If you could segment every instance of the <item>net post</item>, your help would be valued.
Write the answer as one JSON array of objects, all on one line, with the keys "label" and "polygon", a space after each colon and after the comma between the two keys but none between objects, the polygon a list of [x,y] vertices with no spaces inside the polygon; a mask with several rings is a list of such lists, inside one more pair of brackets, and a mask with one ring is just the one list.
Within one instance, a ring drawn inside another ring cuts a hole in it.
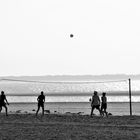
[{"label": "net post", "polygon": [[132,107],[131,94],[131,79],[127,79],[129,80],[129,99],[130,111],[130,116],[132,116]]}]

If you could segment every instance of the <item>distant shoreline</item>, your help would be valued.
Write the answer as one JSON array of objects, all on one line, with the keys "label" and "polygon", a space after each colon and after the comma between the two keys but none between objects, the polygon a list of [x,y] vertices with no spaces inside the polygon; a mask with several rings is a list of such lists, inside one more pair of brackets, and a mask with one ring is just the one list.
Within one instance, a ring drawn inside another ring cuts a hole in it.
[{"label": "distant shoreline", "polygon": [[[74,104],[78,103],[77,104],[87,103],[88,104],[89,103],[90,105],[90,102],[45,102],[45,104],[62,104],[66,103],[71,104],[76,103]],[[8,102],[11,104],[37,104],[37,102]],[[119,104],[128,103],[129,105],[129,102],[108,102],[108,104],[116,104],[121,103]],[[140,103],[140,102],[131,102],[134,103]]]},{"label": "distant shoreline", "polygon": [[3,78],[11,79],[15,79],[20,80],[18,79],[27,80],[40,80],[55,81],[59,81],[66,80],[64,81],[73,80],[85,80],[83,81],[88,80],[115,80],[126,79],[126,80],[130,78],[136,80],[140,80],[140,74],[105,74],[101,75],[49,75],[33,76],[1,76],[0,79],[5,79]]},{"label": "distant shoreline", "polygon": [[[45,96],[91,96],[94,94],[92,93],[54,93],[50,94],[52,93],[47,94],[46,92]],[[127,96],[129,93],[127,91],[123,92],[117,91],[119,92],[109,92],[111,93],[106,92],[107,94],[107,96]],[[28,93],[30,94],[22,93],[23,94],[16,93],[18,94],[12,93],[14,94],[11,93],[9,94],[5,94],[8,96],[37,96],[40,94],[38,93]],[[140,96],[140,91],[132,91],[132,96]],[[102,93],[99,93],[99,95],[100,97]]]}]

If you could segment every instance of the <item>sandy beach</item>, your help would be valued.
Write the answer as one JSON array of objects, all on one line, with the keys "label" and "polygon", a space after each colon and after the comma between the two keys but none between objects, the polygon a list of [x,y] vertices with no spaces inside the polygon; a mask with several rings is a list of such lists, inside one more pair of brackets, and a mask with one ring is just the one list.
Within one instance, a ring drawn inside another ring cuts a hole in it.
[{"label": "sandy beach", "polygon": [[108,139],[115,140],[133,140],[139,140],[140,138],[140,116],[113,116],[105,117],[95,116],[91,119],[88,115],[68,114],[66,115],[62,114],[45,114],[42,118],[40,114],[37,118],[34,114],[10,114],[6,117],[4,113],[0,114],[0,139],[3,140],[40,140],[38,139],[45,140],[91,140],[95,139],[96,140],[110,140]]}]

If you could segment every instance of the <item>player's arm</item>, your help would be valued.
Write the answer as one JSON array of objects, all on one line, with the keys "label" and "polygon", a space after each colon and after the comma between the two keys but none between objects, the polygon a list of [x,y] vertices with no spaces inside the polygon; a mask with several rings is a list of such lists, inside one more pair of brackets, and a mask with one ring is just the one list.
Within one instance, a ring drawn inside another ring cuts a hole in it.
[{"label": "player's arm", "polygon": [[91,103],[91,107],[93,105],[94,99],[92,95]]},{"label": "player's arm", "polygon": [[38,95],[37,101],[39,101],[39,97]]},{"label": "player's arm", "polygon": [[44,97],[44,103],[45,101],[45,95]]},{"label": "player's arm", "polygon": [[99,103],[100,105],[100,98],[98,96]]},{"label": "player's arm", "polygon": [[103,102],[103,97],[101,97],[101,101]]},{"label": "player's arm", "polygon": [[8,105],[10,104],[8,102],[5,96],[5,100]]},{"label": "player's arm", "polygon": [[107,97],[105,97],[106,101],[107,104]]}]

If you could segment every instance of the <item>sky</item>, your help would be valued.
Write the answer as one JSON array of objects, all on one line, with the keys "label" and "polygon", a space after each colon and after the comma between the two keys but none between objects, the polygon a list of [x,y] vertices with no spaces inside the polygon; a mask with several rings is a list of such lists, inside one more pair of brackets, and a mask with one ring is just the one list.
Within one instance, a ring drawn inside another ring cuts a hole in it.
[{"label": "sky", "polygon": [[[132,1],[132,0],[89,0],[11,0],[1,0],[0,3],[0,76],[8,76],[37,75],[81,75],[120,74],[140,74],[140,66],[139,62],[140,58],[140,2],[139,0]],[[74,34],[74,38],[70,38],[70,34]]]}]

